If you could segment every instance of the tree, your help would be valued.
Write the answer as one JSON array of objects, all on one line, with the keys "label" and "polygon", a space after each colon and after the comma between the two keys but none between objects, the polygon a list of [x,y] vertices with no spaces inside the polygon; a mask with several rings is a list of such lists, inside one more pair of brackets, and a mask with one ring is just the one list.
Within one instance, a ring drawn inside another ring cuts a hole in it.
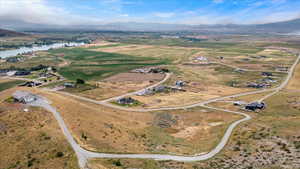
[{"label": "tree", "polygon": [[76,84],[85,84],[85,81],[81,79],[77,79],[76,82]]}]

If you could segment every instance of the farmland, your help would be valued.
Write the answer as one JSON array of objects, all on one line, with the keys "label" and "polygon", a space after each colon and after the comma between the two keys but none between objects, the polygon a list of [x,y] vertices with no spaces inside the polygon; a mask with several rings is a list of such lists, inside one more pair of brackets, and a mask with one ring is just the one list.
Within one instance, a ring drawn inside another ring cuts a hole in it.
[{"label": "farmland", "polygon": [[81,48],[76,48],[72,49],[59,49],[50,51],[50,54],[55,55],[62,54],[64,59],[71,61],[71,64],[67,66],[60,69],[59,72],[65,77],[71,80],[78,78],[89,80],[101,79],[119,73],[128,71],[139,67],[165,64],[169,63],[167,59],[163,60],[147,57],[137,57],[129,55],[126,55],[115,53],[97,52],[88,50]]}]

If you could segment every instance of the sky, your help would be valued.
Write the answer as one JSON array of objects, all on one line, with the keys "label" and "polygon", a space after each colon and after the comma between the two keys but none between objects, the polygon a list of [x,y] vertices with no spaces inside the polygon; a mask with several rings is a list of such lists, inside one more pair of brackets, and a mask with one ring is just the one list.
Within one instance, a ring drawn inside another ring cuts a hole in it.
[{"label": "sky", "polygon": [[117,22],[167,23],[174,24],[188,24],[192,25],[203,24],[256,24],[283,21],[300,18],[300,0],[0,0],[0,26],[5,23],[16,24],[38,24],[61,25],[98,25]]}]

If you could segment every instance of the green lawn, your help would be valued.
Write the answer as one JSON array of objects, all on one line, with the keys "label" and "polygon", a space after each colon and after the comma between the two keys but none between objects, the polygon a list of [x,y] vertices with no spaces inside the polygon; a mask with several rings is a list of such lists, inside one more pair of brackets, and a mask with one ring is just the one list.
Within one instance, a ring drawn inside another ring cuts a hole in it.
[{"label": "green lawn", "polygon": [[24,82],[24,81],[17,80],[15,81],[11,81],[0,83],[0,92],[13,87],[18,85]]}]

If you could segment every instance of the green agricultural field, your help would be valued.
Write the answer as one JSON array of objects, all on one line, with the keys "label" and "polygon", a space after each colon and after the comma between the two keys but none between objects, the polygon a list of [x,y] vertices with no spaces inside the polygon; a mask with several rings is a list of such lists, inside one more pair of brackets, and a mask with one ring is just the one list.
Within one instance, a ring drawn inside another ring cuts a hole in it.
[{"label": "green agricultural field", "polygon": [[60,48],[62,49],[50,50],[50,54],[55,55],[63,54],[65,59],[71,62],[71,64],[60,69],[59,72],[61,74],[65,77],[70,80],[75,80],[79,78],[86,80],[97,80],[119,73],[128,71],[137,68],[147,66],[162,65],[170,63],[168,59],[155,58],[147,57],[140,57],[129,55],[103,52],[93,51],[83,48],[74,48],[70,49],[64,48]]},{"label": "green agricultural field", "polygon": [[3,83],[0,82],[0,92],[13,87],[18,85],[24,82],[25,81],[16,80],[14,81],[1,82]]}]

